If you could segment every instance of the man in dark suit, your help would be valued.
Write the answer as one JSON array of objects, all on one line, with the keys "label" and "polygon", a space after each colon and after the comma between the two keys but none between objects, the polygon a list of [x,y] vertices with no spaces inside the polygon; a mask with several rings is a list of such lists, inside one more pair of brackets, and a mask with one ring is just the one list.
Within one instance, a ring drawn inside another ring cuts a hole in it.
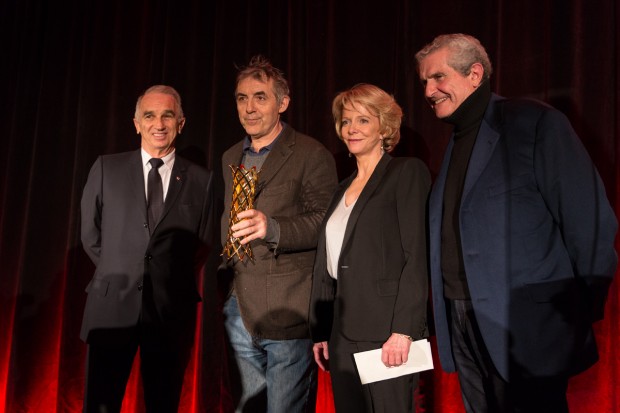
[{"label": "man in dark suit", "polygon": [[441,35],[416,54],[420,77],[425,89],[425,97],[438,118],[455,126],[454,132],[429,200],[430,258],[435,324],[441,364],[447,372],[457,371],[467,412],[567,412],[566,390],[569,377],[591,366],[598,358],[591,324],[602,317],[608,287],[615,273],[617,260],[613,245],[618,223],[606,197],[604,184],[565,115],[543,103],[524,99],[506,99],[491,93],[489,78],[492,68],[485,50],[478,40],[469,35]]},{"label": "man in dark suit", "polygon": [[80,336],[88,345],[84,412],[119,412],[136,351],[140,348],[141,369],[146,409],[150,412],[177,412],[184,376],[194,338],[197,304],[201,299],[196,287],[196,276],[202,264],[209,232],[212,200],[211,173],[175,154],[175,140],[185,123],[179,94],[171,86],[155,85],[138,98],[134,121],[137,133],[141,136],[141,149],[130,152],[100,156],[91,169],[81,200],[83,246],[96,266],[96,271],[86,290],[88,294]]},{"label": "man in dark suit", "polygon": [[[234,272],[232,287],[224,306],[225,325],[240,383],[234,385],[236,411],[300,412],[315,411],[316,373],[308,324],[308,316],[312,271],[319,228],[337,181],[334,159],[324,146],[315,140],[298,132],[280,120],[280,115],[286,111],[290,100],[288,84],[281,71],[274,67],[263,56],[257,56],[238,73],[235,94],[239,118],[247,136],[224,153],[222,158],[225,189],[225,202],[231,202],[233,194],[233,180],[229,165],[236,166],[243,164],[247,170],[255,167],[259,172],[254,208],[240,213],[241,221],[232,227],[232,238],[251,246],[254,259],[239,260],[239,256],[226,257],[223,268]],[[228,241],[229,213],[225,210],[221,223],[221,234],[223,246]]]}]

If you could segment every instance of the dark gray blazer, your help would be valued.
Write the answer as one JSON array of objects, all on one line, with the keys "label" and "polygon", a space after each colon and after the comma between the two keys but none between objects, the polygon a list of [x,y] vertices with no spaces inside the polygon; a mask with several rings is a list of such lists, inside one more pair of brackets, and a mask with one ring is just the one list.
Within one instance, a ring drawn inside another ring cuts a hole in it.
[{"label": "dark gray blazer", "polygon": [[[253,336],[277,340],[309,338],[308,312],[312,272],[319,227],[337,183],[337,177],[334,158],[322,144],[284,124],[284,128],[261,169],[254,208],[277,220],[280,227],[280,239],[276,249],[262,240],[251,241],[255,261],[235,262],[231,261],[227,263],[234,272],[234,287],[244,325]],[[225,191],[225,209],[221,221],[221,240],[223,246],[227,235],[230,203],[232,199],[232,176],[229,165],[239,165],[242,159],[243,140],[223,153],[222,162]]]},{"label": "dark gray blazer", "polygon": [[196,304],[200,299],[196,284],[197,269],[201,264],[208,238],[212,205],[212,173],[176,155],[162,215],[151,237],[147,223],[144,177],[140,150],[129,152],[102,156],[97,159],[91,169],[81,200],[82,225],[81,230],[83,247],[96,266],[96,271],[86,290],[88,294],[80,337],[87,342],[105,338],[109,334],[136,325],[143,305],[143,298],[148,295],[158,314],[156,321],[162,329],[173,334],[183,329],[192,329]]},{"label": "dark gray blazer", "polygon": [[[607,289],[615,273],[617,260],[614,247],[617,222],[599,175],[566,117],[560,112],[540,102],[520,99],[510,100],[493,95],[484,116],[468,166],[459,213],[462,251],[473,307],[484,341],[497,370],[507,380],[513,377],[571,374],[585,369],[597,360],[597,352],[590,323],[602,317]],[[448,373],[455,370],[451,347],[449,321],[444,297],[441,267],[441,228],[444,187],[453,144],[451,140],[431,194],[429,206],[430,221],[431,273],[435,322],[441,365]]]}]

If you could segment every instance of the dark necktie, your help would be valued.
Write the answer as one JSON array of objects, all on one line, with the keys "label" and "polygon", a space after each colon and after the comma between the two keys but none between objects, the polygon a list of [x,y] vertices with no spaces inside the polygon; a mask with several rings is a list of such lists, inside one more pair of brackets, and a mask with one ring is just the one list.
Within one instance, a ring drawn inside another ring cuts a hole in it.
[{"label": "dark necktie", "polygon": [[155,158],[151,158],[149,161],[151,168],[148,174],[147,185],[147,207],[149,230],[152,233],[160,216],[163,209],[164,200],[163,197],[163,187],[161,177],[157,169],[165,163],[161,159]]}]

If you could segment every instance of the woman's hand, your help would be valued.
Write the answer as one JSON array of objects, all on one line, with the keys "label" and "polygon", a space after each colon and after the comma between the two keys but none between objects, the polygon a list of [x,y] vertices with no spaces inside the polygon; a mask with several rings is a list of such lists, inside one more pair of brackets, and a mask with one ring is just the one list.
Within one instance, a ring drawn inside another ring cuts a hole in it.
[{"label": "woman's hand", "polygon": [[322,342],[314,343],[313,348],[314,358],[319,367],[324,371],[328,371],[328,364],[327,362],[329,359],[328,345],[326,341]]},{"label": "woman's hand", "polygon": [[382,345],[382,361],[386,367],[396,367],[406,363],[408,359],[409,350],[411,343],[411,339],[404,334],[392,333],[389,339]]}]

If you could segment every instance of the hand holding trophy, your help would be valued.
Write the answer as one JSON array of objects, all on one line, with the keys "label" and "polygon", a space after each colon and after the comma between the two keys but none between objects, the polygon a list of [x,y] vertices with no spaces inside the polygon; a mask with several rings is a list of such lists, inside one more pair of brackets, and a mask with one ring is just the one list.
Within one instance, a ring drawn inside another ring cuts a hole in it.
[{"label": "hand holding trophy", "polygon": [[238,217],[238,213],[246,210],[253,209],[256,193],[256,188],[258,181],[258,173],[254,167],[247,169],[242,165],[237,166],[229,165],[231,169],[233,177],[233,187],[227,238],[224,248],[221,255],[226,257],[227,261],[231,259],[236,255],[241,262],[247,257],[253,262],[254,258],[250,244],[242,245],[239,238],[233,236],[232,226],[241,221]]}]

